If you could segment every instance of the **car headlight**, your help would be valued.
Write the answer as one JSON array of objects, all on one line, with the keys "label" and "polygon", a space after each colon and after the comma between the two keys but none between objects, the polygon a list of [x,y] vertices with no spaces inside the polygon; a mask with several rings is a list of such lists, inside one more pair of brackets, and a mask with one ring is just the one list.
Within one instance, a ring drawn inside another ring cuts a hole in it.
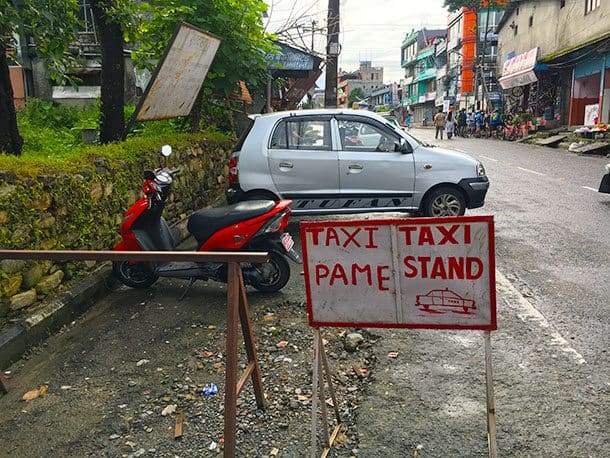
[{"label": "car headlight", "polygon": [[605,165],[605,169],[606,173],[610,174],[610,163],[609,163]]},{"label": "car headlight", "polygon": [[485,168],[481,162],[478,162],[477,165],[477,176],[481,177],[482,176],[486,176]]}]

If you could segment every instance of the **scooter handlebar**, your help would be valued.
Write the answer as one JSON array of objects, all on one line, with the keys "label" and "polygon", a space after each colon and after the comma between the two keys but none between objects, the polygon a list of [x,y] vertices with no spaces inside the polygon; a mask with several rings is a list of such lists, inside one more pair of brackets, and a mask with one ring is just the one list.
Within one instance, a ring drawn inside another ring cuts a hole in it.
[{"label": "scooter handlebar", "polygon": [[169,169],[169,172],[172,177],[181,173],[181,169],[179,168],[175,168],[177,169]]}]

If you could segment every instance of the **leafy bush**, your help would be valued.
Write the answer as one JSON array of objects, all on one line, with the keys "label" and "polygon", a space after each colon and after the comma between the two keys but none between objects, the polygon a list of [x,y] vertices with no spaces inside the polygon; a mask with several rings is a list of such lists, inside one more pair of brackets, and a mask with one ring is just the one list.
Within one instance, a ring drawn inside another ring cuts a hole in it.
[{"label": "leafy bush", "polygon": [[[21,156],[0,155],[0,170],[9,170],[21,175],[33,176],[48,172],[68,172],[91,166],[92,160],[98,157],[105,157],[117,159],[132,159],[145,152],[157,151],[161,144],[168,143],[176,147],[188,145],[195,139],[205,138],[215,141],[226,142],[230,137],[214,129],[209,129],[197,135],[181,133],[183,126],[182,120],[176,119],[136,124],[134,130],[130,133],[126,142],[106,145],[82,144],[81,130],[88,128],[98,128],[100,114],[99,103],[83,109],[56,105],[50,102],[32,98],[28,100],[26,106],[18,111],[18,120],[20,133],[24,139],[24,149]],[[130,117],[136,108],[132,105],[125,108],[126,120]]]},{"label": "leafy bush", "polygon": [[[82,129],[99,129],[100,109],[99,99],[95,104],[83,109],[54,104],[40,99],[30,98],[24,108],[19,109],[17,113],[20,133],[24,140],[23,156],[31,158],[57,158],[61,163],[62,157],[70,160],[74,156],[78,156],[85,145],[82,142]],[[166,135],[171,135],[184,130],[183,121],[179,119],[166,120],[136,124],[129,137],[142,137]],[[124,111],[126,120],[130,118],[135,110],[135,105],[127,105]]]}]

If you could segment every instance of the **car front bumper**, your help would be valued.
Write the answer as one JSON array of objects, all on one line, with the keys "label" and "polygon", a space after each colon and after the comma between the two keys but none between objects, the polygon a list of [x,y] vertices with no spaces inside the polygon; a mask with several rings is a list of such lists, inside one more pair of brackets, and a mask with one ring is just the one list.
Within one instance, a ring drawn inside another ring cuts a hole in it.
[{"label": "car front bumper", "polygon": [[467,206],[471,209],[483,206],[486,194],[489,187],[489,179],[484,175],[483,177],[469,178],[462,179],[458,184],[467,197]]}]

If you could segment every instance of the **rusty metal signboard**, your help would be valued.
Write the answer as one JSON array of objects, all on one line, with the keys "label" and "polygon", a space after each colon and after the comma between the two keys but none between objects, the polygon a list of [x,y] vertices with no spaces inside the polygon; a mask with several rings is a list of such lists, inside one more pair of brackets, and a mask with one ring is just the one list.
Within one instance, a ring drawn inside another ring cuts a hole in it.
[{"label": "rusty metal signboard", "polygon": [[187,116],[190,112],[220,44],[220,39],[189,24],[181,23],[177,27],[175,32],[140,102],[135,114],[135,121],[156,120]]},{"label": "rusty metal signboard", "polygon": [[493,216],[469,216],[463,217],[392,219],[346,221],[302,222],[301,229],[308,313],[311,326],[422,328],[439,329],[474,329],[490,331],[496,328]]}]

